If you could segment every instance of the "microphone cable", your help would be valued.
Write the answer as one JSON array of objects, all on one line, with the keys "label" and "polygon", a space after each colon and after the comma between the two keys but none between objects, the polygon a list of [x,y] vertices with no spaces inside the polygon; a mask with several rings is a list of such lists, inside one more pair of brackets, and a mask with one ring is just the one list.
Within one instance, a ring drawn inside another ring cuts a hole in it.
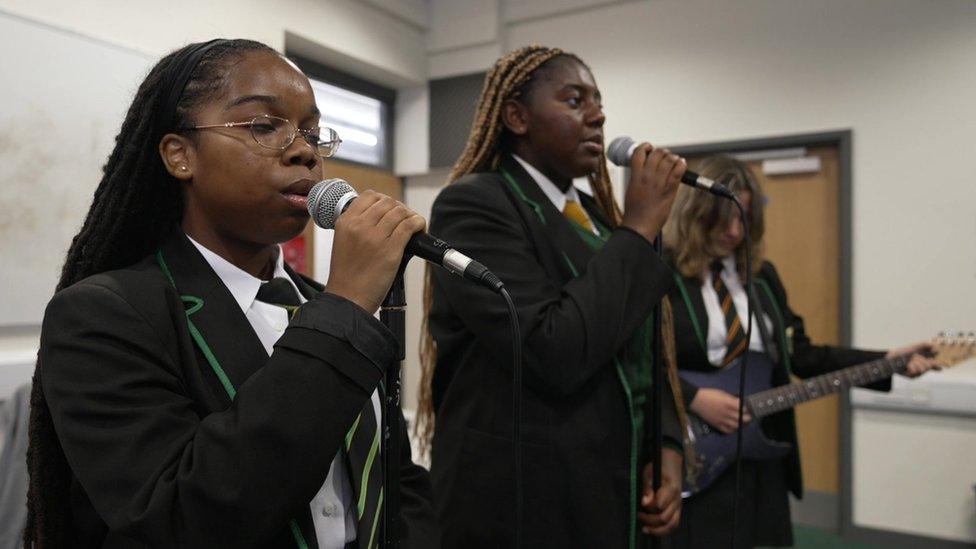
[{"label": "microphone cable", "polygon": [[746,248],[746,281],[745,288],[747,300],[747,326],[745,336],[747,344],[741,363],[738,392],[738,412],[736,436],[735,469],[735,484],[733,504],[733,518],[730,547],[735,549],[738,520],[740,487],[741,477],[741,459],[744,401],[744,392],[748,359],[750,353],[753,313],[753,272],[751,260],[751,241],[748,222],[743,208],[737,197],[733,196],[731,199],[738,209],[740,214],[740,218],[744,231],[744,241]]},{"label": "microphone cable", "polygon": [[498,290],[505,300],[509,314],[512,340],[513,362],[513,402],[512,406],[513,420],[514,475],[515,487],[515,549],[521,548],[521,539],[523,516],[522,456],[521,445],[522,418],[521,413],[522,401],[522,350],[519,321],[517,310],[511,297],[506,288],[502,287]]}]

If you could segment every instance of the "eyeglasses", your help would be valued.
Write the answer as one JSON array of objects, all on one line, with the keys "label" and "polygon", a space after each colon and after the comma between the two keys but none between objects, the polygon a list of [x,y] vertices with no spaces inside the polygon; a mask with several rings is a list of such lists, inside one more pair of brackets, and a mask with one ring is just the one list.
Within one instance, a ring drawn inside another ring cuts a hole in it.
[{"label": "eyeglasses", "polygon": [[322,126],[309,129],[300,129],[286,119],[269,115],[259,115],[249,121],[188,127],[182,128],[183,132],[217,128],[248,127],[255,142],[262,147],[277,150],[285,150],[291,145],[299,134],[315,149],[320,157],[327,158],[334,155],[342,141],[334,129]]}]

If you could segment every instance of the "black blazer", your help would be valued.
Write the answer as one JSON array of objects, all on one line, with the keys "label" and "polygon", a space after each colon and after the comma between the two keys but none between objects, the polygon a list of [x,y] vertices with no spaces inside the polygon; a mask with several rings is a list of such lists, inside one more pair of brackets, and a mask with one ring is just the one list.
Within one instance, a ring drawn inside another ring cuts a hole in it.
[{"label": "black blazer", "polygon": [[[296,547],[288,522],[296,518],[311,548],[317,544],[308,504],[321,486],[349,428],[379,384],[383,370],[395,359],[397,348],[394,336],[368,313],[345,299],[321,292],[322,286],[289,272],[309,301],[298,310],[270,358],[228,289],[181,232],[160,249],[175,282],[175,290],[153,255],[128,268],[95,275],[55,294],[44,317],[39,357],[43,387],[55,428],[73,474],[70,504],[78,547]],[[438,545],[426,471],[412,463],[404,430],[401,456],[403,533],[406,547],[430,547]],[[199,306],[191,318],[237,390],[233,403],[189,332],[185,309]],[[359,535],[359,546],[365,546],[367,536]]]},{"label": "black blazer", "polygon": [[[648,445],[641,429],[632,430],[627,391],[612,359],[673,284],[672,273],[641,235],[617,228],[602,249],[594,253],[513,157],[504,158],[501,167],[512,180],[497,172],[472,174],[446,187],[434,202],[430,231],[484,264],[504,281],[518,309],[523,347],[523,432],[524,547],[626,547],[637,520],[632,516],[641,489],[629,481],[644,468]],[[510,325],[503,297],[438,269],[433,269],[433,304],[428,321],[439,352],[432,386],[436,417],[431,476],[446,546],[454,547],[509,547],[513,545],[514,506],[512,424],[512,363]],[[680,445],[681,434],[670,388],[665,388],[664,434]],[[590,215],[600,218],[591,199],[580,197]]]},{"label": "black blazer", "polygon": [[[773,373],[773,384],[777,386],[790,383],[790,373],[802,378],[812,377],[883,357],[885,353],[840,347],[814,345],[805,333],[803,319],[789,308],[785,289],[772,263],[765,261],[754,279],[756,308],[772,318],[773,330],[764,341],[767,350],[778,366]],[[677,359],[679,368],[700,371],[715,371],[716,367],[708,361],[707,351],[702,342],[708,333],[708,318],[701,292],[701,279],[676,276],[681,280],[670,293],[674,311]],[[785,468],[789,489],[798,497],[802,497],[803,489],[794,412],[790,410],[769,417],[763,422],[768,436],[793,444],[793,451],[785,458],[788,462]],[[699,388],[682,379],[682,391],[687,407],[694,398]],[[870,385],[874,389],[887,390],[890,386],[890,379]],[[692,320],[692,314],[697,321],[701,336]]]}]

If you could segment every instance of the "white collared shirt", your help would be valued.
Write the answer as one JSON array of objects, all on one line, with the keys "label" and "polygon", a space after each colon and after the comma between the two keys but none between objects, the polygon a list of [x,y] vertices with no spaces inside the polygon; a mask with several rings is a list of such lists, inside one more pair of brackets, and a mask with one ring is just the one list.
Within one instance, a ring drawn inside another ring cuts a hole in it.
[{"label": "white collared shirt", "polygon": [[[721,365],[727,352],[727,344],[726,340],[728,331],[724,315],[712,282],[712,274],[710,269],[706,268],[703,276],[702,295],[708,317],[707,351],[709,363],[717,366]],[[722,259],[723,267],[721,274],[722,279],[731,296],[743,330],[747,327],[745,312],[747,308],[746,292],[736,269],[735,257],[731,255]],[[765,349],[755,315],[753,314],[754,324],[748,349],[764,353]],[[772,333],[772,323],[768,316],[764,314],[767,332]]]},{"label": "white collared shirt", "polygon": [[[568,201],[576,202],[581,204],[576,186],[571,184],[568,189],[564,192],[540,171],[517,155],[513,154],[512,155],[533,179],[559,212],[563,212],[565,206]],[[599,235],[598,229],[589,214],[584,208],[582,208],[591,223],[593,233]]]},{"label": "white collared shirt", "polygon": [[[319,549],[342,549],[347,543],[355,540],[357,533],[357,510],[353,500],[353,489],[341,450],[332,461],[329,472],[321,488],[311,501],[310,507]],[[256,300],[258,291],[265,282],[251,275],[205,247],[188,236],[189,240],[199,251],[230,292],[254,330],[269,356],[272,354],[274,345],[288,326],[289,314],[286,309]],[[284,268],[283,254],[279,246],[273,277],[283,277],[291,283],[303,304],[306,300]],[[376,418],[380,418],[378,392],[374,391],[372,398]]]}]

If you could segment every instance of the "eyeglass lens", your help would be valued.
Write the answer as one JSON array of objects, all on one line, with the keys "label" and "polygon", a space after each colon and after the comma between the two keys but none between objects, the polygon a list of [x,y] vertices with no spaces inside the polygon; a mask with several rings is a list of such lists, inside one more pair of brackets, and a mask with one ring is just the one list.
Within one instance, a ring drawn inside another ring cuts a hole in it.
[{"label": "eyeglass lens", "polygon": [[254,118],[251,122],[251,129],[253,137],[258,144],[264,147],[281,150],[285,149],[290,146],[299,132],[309,144],[316,148],[319,155],[323,157],[330,157],[335,153],[340,142],[337,133],[332,128],[324,127],[318,127],[307,130],[297,130],[293,124],[286,119],[263,115]]}]

